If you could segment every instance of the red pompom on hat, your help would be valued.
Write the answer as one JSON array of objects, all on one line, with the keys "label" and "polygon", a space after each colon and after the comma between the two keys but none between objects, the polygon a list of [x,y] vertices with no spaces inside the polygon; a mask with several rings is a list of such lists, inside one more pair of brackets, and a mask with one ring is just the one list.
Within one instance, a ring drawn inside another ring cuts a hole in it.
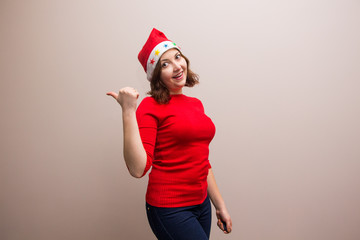
[{"label": "red pompom on hat", "polygon": [[171,41],[166,37],[164,33],[154,28],[153,29],[145,44],[142,49],[139,53],[138,55],[138,59],[143,67],[145,71],[147,74],[147,79],[150,81],[154,70],[156,65],[163,53],[170,49],[175,48],[179,50],[181,49],[175,44],[175,43]]}]

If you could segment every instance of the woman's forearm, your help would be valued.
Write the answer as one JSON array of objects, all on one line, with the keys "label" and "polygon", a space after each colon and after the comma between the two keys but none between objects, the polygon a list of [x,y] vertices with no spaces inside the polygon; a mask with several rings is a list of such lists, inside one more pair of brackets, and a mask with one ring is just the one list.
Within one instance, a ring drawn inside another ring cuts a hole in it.
[{"label": "woman's forearm", "polygon": [[232,230],[232,221],[227,209],[224,201],[217,186],[214,175],[211,168],[210,170],[209,168],[208,179],[207,177],[208,187],[208,194],[213,204],[216,209],[216,215],[218,219],[217,225],[218,225],[221,230],[225,233],[230,233]]},{"label": "woman's forearm", "polygon": [[215,208],[218,209],[225,208],[225,204],[223,199],[221,195],[217,185],[215,179],[212,169],[210,167],[207,179],[208,187],[208,194]]},{"label": "woman's forearm", "polygon": [[125,87],[120,89],[118,94],[115,92],[107,92],[106,94],[113,97],[122,107],[123,131],[123,152],[125,161],[129,171],[131,175],[138,178],[142,176],[144,172],[146,165],[147,159],[147,155],[143,146],[140,135],[136,117],[137,101],[139,94],[135,88],[129,87]]},{"label": "woman's forearm", "polygon": [[122,110],[123,126],[123,144],[124,142],[123,152],[125,161],[131,175],[138,178],[142,176],[146,165],[147,157],[145,150],[142,143],[140,135],[136,118],[136,113],[132,110]]}]

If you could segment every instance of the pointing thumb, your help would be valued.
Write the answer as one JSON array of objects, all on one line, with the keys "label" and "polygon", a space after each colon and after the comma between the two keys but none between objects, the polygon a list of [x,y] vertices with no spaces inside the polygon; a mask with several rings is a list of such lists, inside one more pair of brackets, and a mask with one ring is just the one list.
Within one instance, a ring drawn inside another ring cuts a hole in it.
[{"label": "pointing thumb", "polygon": [[115,99],[117,99],[117,94],[113,92],[112,92],[105,93],[109,96],[111,96]]}]

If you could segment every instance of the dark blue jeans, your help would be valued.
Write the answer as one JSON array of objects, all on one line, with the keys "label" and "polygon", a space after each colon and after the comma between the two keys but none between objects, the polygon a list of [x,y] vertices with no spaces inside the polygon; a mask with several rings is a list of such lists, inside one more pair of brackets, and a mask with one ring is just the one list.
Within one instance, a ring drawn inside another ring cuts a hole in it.
[{"label": "dark blue jeans", "polygon": [[208,196],[202,204],[186,207],[169,208],[155,207],[146,203],[146,208],[148,220],[151,228],[156,237],[160,240],[207,240],[209,239],[211,224],[211,204]]}]

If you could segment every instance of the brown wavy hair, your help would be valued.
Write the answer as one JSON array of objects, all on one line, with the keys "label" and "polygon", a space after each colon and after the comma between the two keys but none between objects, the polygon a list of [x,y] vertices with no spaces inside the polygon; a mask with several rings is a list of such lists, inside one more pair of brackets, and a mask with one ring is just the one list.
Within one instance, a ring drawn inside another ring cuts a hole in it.
[{"label": "brown wavy hair", "polygon": [[[161,78],[161,64],[159,60],[154,70],[153,75],[150,81],[150,89],[151,89],[147,94],[151,95],[156,101],[157,103],[162,104],[166,104],[169,102],[170,98],[170,92],[162,81]],[[190,69],[190,62],[187,57],[186,57],[179,51],[181,55],[185,60],[187,64],[187,76],[185,86],[189,87],[193,87],[195,85],[199,83],[199,76]]]}]

